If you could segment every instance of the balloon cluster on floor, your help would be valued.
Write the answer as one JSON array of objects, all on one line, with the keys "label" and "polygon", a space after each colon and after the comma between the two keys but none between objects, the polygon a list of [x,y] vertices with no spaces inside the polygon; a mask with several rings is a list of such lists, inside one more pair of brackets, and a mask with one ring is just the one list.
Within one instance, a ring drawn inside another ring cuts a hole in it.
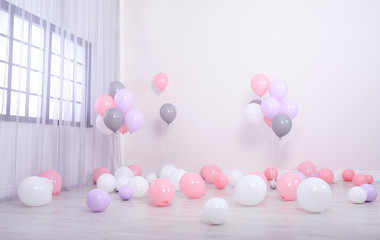
[{"label": "balloon cluster on floor", "polygon": [[95,107],[98,114],[96,121],[96,125],[99,131],[106,135],[110,135],[118,131],[124,135],[128,131],[131,133],[135,132],[141,128],[144,122],[144,118],[143,113],[139,110],[135,109],[131,109],[134,103],[134,95],[130,90],[126,89],[124,85],[121,82],[115,81],[109,84],[108,89],[108,94],[102,95],[98,97],[95,103]]},{"label": "balloon cluster on floor", "polygon": [[350,189],[348,195],[349,200],[353,203],[360,204],[366,202],[370,202],[374,201],[377,197],[377,189],[372,185],[371,185],[375,178],[371,175],[357,174],[355,174],[354,170],[350,169],[345,169],[342,173],[342,177],[344,181],[348,182],[352,182],[355,186]]}]

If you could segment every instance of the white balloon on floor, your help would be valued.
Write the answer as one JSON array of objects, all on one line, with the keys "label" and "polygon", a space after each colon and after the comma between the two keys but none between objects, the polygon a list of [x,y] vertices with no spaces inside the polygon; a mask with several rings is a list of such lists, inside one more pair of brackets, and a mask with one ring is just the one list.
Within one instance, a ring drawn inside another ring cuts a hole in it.
[{"label": "white balloon on floor", "polygon": [[181,169],[176,169],[169,177],[169,179],[174,186],[175,187],[175,191],[181,191],[179,184],[181,178],[186,172],[185,170]]},{"label": "white balloon on floor", "polygon": [[160,170],[159,178],[160,177],[161,178],[165,178],[169,179],[169,176],[177,169],[175,165],[171,164],[168,164],[164,165]]},{"label": "white balloon on floor", "polygon": [[125,176],[118,178],[116,181],[115,187],[118,192],[119,190],[122,186],[123,186],[127,185],[130,179],[129,177]]},{"label": "white balloon on floor", "polygon": [[359,186],[354,186],[349,190],[348,197],[351,203],[356,203],[360,204],[365,202],[367,198],[367,193],[364,188],[363,188]]},{"label": "white balloon on floor", "polygon": [[103,173],[105,174],[100,175],[97,181],[97,187],[104,190],[109,193],[114,191],[115,189],[116,181],[115,177],[111,174],[107,173]]},{"label": "white balloon on floor", "polygon": [[157,179],[157,175],[154,173],[150,173],[146,176],[146,180],[147,180],[149,184],[156,179]]},{"label": "white balloon on floor", "polygon": [[211,198],[204,204],[203,211],[205,217],[210,223],[215,224],[221,224],[225,222],[229,212],[229,208],[228,204],[224,199],[220,198]]},{"label": "white balloon on floor", "polygon": [[49,204],[52,200],[52,188],[48,182],[43,178],[35,176],[24,178],[18,186],[18,187],[17,191],[19,199],[25,204],[29,206],[41,206],[47,204]]},{"label": "white balloon on floor", "polygon": [[267,188],[266,184],[262,178],[256,175],[247,175],[241,178],[241,179],[236,186],[234,190],[234,198],[239,204],[253,206],[251,205],[256,205],[263,201],[265,197],[267,192]]},{"label": "white balloon on floor", "polygon": [[125,167],[121,167],[117,169],[116,170],[114,174],[115,178],[117,179],[121,177],[126,176],[130,178],[134,177],[134,175],[131,169],[127,167],[123,166]]},{"label": "white balloon on floor", "polygon": [[330,187],[324,180],[315,177],[311,177],[306,179],[299,184],[297,191],[297,200],[301,207],[308,211],[313,212],[320,212],[324,210],[328,207],[331,202],[332,198],[332,192]]},{"label": "white balloon on floor", "polygon": [[231,171],[228,175],[228,184],[234,187],[235,186],[236,186],[238,182],[239,182],[243,175],[240,171],[235,170]]},{"label": "white balloon on floor", "polygon": [[148,190],[149,186],[148,182],[147,181],[144,177],[139,176],[135,176],[129,180],[128,185],[129,186],[132,188],[134,198],[140,198],[144,197]]}]

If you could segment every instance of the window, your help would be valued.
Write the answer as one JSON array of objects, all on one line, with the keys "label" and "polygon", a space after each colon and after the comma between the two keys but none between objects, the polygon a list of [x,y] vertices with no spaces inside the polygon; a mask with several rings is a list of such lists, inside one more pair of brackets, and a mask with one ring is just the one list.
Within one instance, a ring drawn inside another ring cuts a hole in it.
[{"label": "window", "polygon": [[2,119],[13,121],[17,118],[21,121],[35,122],[38,118],[42,122],[51,123],[55,122],[60,123],[67,122],[73,125],[80,125],[80,122],[86,122],[86,126],[90,126],[90,90],[90,72],[91,44],[59,27],[4,1],[0,0],[0,113]]}]

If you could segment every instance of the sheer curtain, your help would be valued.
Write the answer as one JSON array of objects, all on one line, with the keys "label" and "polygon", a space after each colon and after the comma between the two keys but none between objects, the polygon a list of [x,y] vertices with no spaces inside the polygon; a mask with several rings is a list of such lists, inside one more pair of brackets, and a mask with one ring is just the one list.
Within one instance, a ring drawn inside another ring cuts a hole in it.
[{"label": "sheer curtain", "polygon": [[92,172],[96,167],[105,166],[113,170],[116,160],[119,159],[120,140],[117,135],[109,137],[101,134],[95,127],[96,113],[93,104],[99,95],[106,93],[109,81],[119,81],[120,75],[119,53],[119,0],[0,0],[0,164],[0,199],[16,197],[18,183],[25,177],[37,175],[43,170],[52,169],[61,174],[63,181],[63,189],[68,189],[89,184],[92,180]]}]

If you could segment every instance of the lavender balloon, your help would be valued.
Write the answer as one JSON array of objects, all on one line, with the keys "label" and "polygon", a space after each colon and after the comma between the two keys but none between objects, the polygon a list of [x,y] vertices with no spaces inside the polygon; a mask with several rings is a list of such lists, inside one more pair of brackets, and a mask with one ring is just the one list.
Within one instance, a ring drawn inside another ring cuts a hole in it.
[{"label": "lavender balloon", "polygon": [[127,185],[122,186],[119,190],[119,197],[123,200],[129,200],[133,195],[133,191],[131,187]]},{"label": "lavender balloon", "polygon": [[110,197],[108,193],[101,189],[97,188],[92,190],[88,193],[86,201],[88,208],[94,212],[101,212],[103,211],[109,206],[110,202]]},{"label": "lavender balloon", "polygon": [[359,187],[361,187],[366,191],[367,195],[367,197],[366,202],[370,202],[374,201],[377,197],[377,192],[376,188],[372,185],[368,184],[363,184]]},{"label": "lavender balloon", "polygon": [[131,108],[134,103],[134,96],[132,92],[130,90],[126,89],[121,89],[115,94],[114,99],[115,104],[119,110],[120,109],[123,113],[125,113]]},{"label": "lavender balloon", "polygon": [[290,99],[285,99],[281,104],[280,110],[280,114],[284,114],[289,116],[292,119],[294,119],[298,113],[298,106],[296,102]]},{"label": "lavender balloon", "polygon": [[275,80],[270,84],[269,91],[270,96],[275,98],[280,101],[287,95],[288,89],[286,82],[282,80]]},{"label": "lavender balloon", "polygon": [[267,118],[272,119],[279,114],[280,110],[280,103],[277,99],[272,97],[268,97],[263,100],[261,104],[261,108],[262,112]]},{"label": "lavender balloon", "polygon": [[144,117],[142,112],[138,110],[134,109],[132,109],[127,112],[124,118],[124,122],[126,127],[129,131],[131,133],[132,133],[140,129],[142,126],[144,122]]}]

